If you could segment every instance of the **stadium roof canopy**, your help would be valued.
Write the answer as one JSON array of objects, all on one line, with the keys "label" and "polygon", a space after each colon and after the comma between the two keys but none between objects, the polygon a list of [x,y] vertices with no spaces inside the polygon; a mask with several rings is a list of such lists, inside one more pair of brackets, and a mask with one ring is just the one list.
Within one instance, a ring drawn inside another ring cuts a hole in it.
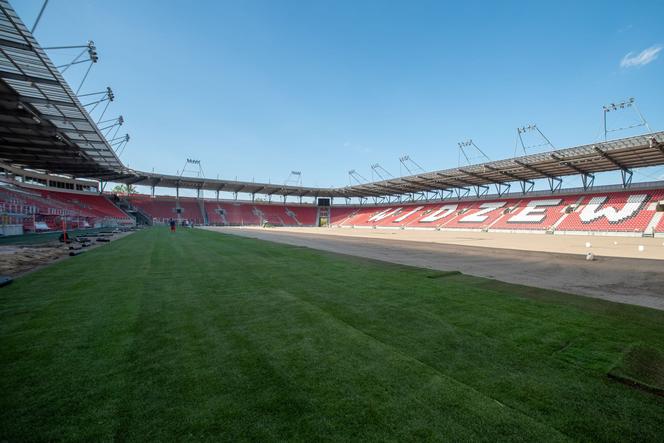
[{"label": "stadium roof canopy", "polygon": [[6,0],[0,0],[0,141],[1,145],[0,160],[36,169],[85,177],[98,178],[117,174],[126,170],[86,110],[43,50]]},{"label": "stadium roof canopy", "polygon": [[633,169],[664,164],[664,132],[660,132],[508,159],[338,188],[321,188],[189,177],[140,172],[125,167],[75,94],[6,0],[0,0],[0,161],[11,165],[58,174],[67,174],[77,177],[151,186],[289,196],[349,197],[377,197],[446,190],[476,188],[518,182],[526,183],[538,179],[558,180],[562,176],[580,175],[588,176],[600,172],[621,170],[627,172]]},{"label": "stadium roof canopy", "polygon": [[637,168],[664,164],[664,131],[628,138],[535,154],[520,157],[425,173],[353,186],[345,189],[354,194],[369,194],[380,193],[384,195],[466,188],[479,186],[498,185],[514,182],[525,182],[540,179],[556,179],[564,176],[579,175],[590,175],[601,172],[620,170],[628,171]]},{"label": "stadium roof canopy", "polygon": [[436,171],[375,182],[338,188],[317,188],[307,187],[174,176],[133,171],[133,176],[118,179],[126,183],[151,186],[185,188],[273,195],[348,197],[365,197],[397,195],[502,184],[583,174],[587,175],[607,171],[624,170],[664,164],[664,131],[628,138],[502,160],[463,167]]}]

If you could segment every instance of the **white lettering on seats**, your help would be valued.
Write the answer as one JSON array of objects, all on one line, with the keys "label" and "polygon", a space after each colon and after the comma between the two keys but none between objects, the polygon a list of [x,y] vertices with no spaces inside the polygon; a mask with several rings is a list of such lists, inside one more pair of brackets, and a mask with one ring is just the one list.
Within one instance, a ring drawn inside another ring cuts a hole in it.
[{"label": "white lettering on seats", "polygon": [[562,199],[545,199],[541,200],[533,200],[528,203],[525,208],[507,220],[507,223],[541,223],[546,217],[546,208],[559,205],[562,201]]},{"label": "white lettering on seats", "polygon": [[393,210],[392,208],[388,208],[374,215],[367,220],[369,221],[379,221],[383,219],[394,215],[403,208],[400,207]]},{"label": "white lettering on seats", "polygon": [[423,206],[418,206],[420,207],[417,207],[411,211],[393,221],[393,223],[398,223],[404,220],[422,209],[423,209]]},{"label": "white lettering on seats", "polygon": [[420,223],[428,223],[437,221],[446,217],[450,215],[456,211],[458,207],[458,204],[449,204],[441,207],[437,210],[428,215],[420,220]]},{"label": "white lettering on seats", "polygon": [[505,206],[506,202],[488,202],[480,205],[481,210],[473,214],[467,216],[458,221],[461,223],[480,223],[485,221],[488,217],[488,213],[494,210]]},{"label": "white lettering on seats", "polygon": [[645,204],[648,198],[646,194],[629,195],[624,206],[619,211],[611,206],[602,207],[608,199],[608,196],[593,197],[583,209],[579,215],[580,218],[583,223],[590,223],[600,218],[604,217],[611,223],[619,223],[626,219],[635,215]]}]

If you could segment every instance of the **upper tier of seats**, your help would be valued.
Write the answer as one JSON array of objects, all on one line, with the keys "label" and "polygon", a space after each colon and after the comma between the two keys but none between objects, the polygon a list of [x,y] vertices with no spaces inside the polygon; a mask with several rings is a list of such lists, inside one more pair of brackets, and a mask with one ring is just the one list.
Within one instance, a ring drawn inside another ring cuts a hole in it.
[{"label": "upper tier of seats", "polygon": [[568,232],[637,232],[641,233],[664,232],[664,221],[661,213],[656,211],[657,203],[664,200],[664,190],[632,190],[617,192],[569,195],[555,195],[536,197],[508,198],[471,201],[450,201],[434,203],[413,203],[347,208],[332,208],[332,225],[341,226],[458,229],[563,231]]}]

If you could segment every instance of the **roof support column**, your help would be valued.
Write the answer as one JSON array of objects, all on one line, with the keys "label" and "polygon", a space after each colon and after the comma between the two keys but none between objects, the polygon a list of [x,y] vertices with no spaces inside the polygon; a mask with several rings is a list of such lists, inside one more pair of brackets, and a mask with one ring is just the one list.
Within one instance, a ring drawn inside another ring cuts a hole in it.
[{"label": "roof support column", "polygon": [[534,181],[530,180],[521,180],[520,183],[522,194],[526,194],[532,191],[534,187]]},{"label": "roof support column", "polygon": [[151,187],[151,197],[154,198],[155,196],[155,187],[153,184]]},{"label": "roof support column", "polygon": [[621,172],[622,184],[623,188],[627,188],[631,186],[633,173],[631,170],[627,169],[622,169]]},{"label": "roof support column", "polygon": [[551,192],[555,192],[560,190],[562,185],[562,179],[558,177],[548,177],[548,181],[550,189]]},{"label": "roof support column", "polygon": [[[468,196],[470,192],[470,188],[460,187],[459,188],[455,188],[456,194],[458,199],[460,199]],[[462,190],[464,191],[462,195]]]},{"label": "roof support column", "polygon": [[595,178],[594,174],[586,173],[582,175],[582,181],[584,190],[588,191],[587,190],[593,187]]},{"label": "roof support column", "polygon": [[217,188],[216,193],[216,201],[219,201],[219,192],[220,192]]},{"label": "roof support column", "polygon": [[498,196],[500,197],[510,191],[511,185],[510,183],[496,183],[495,185]]},{"label": "roof support column", "polygon": [[485,185],[476,185],[475,187],[474,185],[476,196],[479,198],[488,194],[488,191],[489,187]]},{"label": "roof support column", "polygon": [[[623,188],[626,188],[630,186],[632,181],[632,171],[626,167],[620,162],[611,155],[599,147],[594,145],[594,150],[600,154],[604,158],[617,167],[620,168],[621,172],[622,184]],[[605,116],[606,118],[606,111]],[[652,145],[652,139],[651,142]]]}]

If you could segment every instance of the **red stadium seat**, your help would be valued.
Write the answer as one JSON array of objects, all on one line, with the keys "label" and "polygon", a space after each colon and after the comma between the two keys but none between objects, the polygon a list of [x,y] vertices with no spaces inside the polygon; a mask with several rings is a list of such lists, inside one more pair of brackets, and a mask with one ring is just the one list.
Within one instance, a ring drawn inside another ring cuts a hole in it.
[{"label": "red stadium seat", "polygon": [[632,191],[592,194],[583,196],[579,206],[562,221],[556,230],[563,231],[591,231],[614,232],[645,232],[654,216],[656,202],[664,197],[664,191]]},{"label": "red stadium seat", "polygon": [[654,219],[656,202],[664,199],[664,190],[636,190],[605,193],[564,195],[546,195],[539,197],[493,199],[472,201],[446,201],[433,204],[406,203],[397,205],[332,208],[332,224],[339,226],[416,228],[512,230],[536,230],[630,232],[646,232],[649,228],[659,232],[664,232],[664,220]]},{"label": "red stadium seat", "polygon": [[10,214],[23,226],[25,232],[56,230],[62,229],[62,221],[65,220],[68,228],[82,228],[103,225],[134,224],[134,220],[116,206],[103,195],[74,192],[56,191],[49,189],[33,188],[11,185],[5,185],[0,188],[0,206],[3,213]]}]

